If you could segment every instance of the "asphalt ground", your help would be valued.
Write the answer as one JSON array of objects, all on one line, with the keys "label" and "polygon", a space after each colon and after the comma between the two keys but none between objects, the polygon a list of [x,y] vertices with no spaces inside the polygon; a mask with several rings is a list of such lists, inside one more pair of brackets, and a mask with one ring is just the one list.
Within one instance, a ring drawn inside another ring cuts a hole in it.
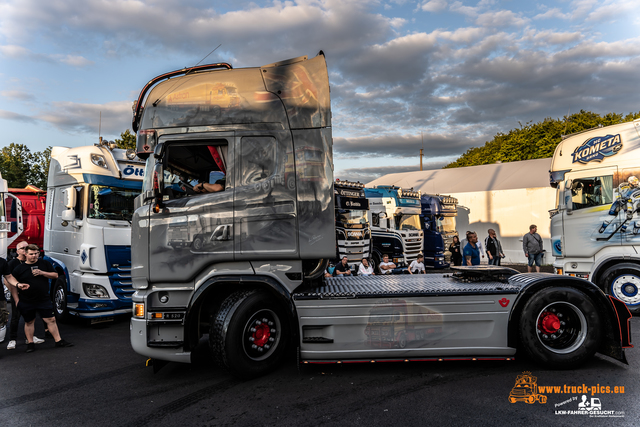
[{"label": "asphalt ground", "polygon": [[[60,325],[62,337],[76,345],[70,348],[55,348],[50,337],[32,353],[26,353],[23,334],[15,350],[6,350],[7,339],[0,346],[0,425],[13,426],[394,426],[530,426],[639,425],[640,353],[636,348],[627,350],[628,366],[600,354],[576,370],[556,371],[543,368],[518,355],[514,361],[489,361],[427,362],[300,366],[293,355],[272,374],[249,381],[239,381],[212,364],[205,338],[194,353],[193,364],[169,364],[157,372],[145,365],[145,358],[133,352],[129,343],[129,320],[125,317],[97,329],[77,321]],[[547,402],[530,404],[523,402],[509,403],[508,397],[518,375],[526,371],[537,377],[538,385],[561,387],[552,393],[546,392]],[[583,393],[563,386],[589,386],[587,401],[597,397],[603,411],[612,411],[606,418],[586,414],[561,414],[556,411],[577,411]],[[632,341],[640,342],[640,320],[632,319]],[[597,386],[624,386],[624,393],[605,393]],[[37,336],[42,337],[42,324],[36,323]]]}]

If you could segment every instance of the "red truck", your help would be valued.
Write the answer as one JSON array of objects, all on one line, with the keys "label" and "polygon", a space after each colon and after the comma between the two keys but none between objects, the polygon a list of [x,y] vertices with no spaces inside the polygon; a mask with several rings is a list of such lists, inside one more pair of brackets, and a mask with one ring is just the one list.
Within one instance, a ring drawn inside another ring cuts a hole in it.
[{"label": "red truck", "polygon": [[[29,185],[24,188],[8,188],[9,193],[15,196],[21,201],[22,207],[22,219],[23,231],[19,238],[15,240],[8,246],[8,250],[15,249],[16,245],[21,241],[26,241],[30,244],[35,244],[42,248],[43,246],[45,210],[46,204],[46,191],[32,185]],[[13,198],[6,198],[6,207],[8,215],[7,220],[12,223],[12,228],[9,239],[17,233],[17,228],[13,224],[17,224],[18,220],[16,210],[14,207]]]}]

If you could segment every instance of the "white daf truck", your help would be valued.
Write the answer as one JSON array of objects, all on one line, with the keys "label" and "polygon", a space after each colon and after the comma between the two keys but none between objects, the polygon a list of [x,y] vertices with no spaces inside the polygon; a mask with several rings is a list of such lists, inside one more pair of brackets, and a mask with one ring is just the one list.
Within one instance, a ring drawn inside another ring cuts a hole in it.
[{"label": "white daf truck", "polygon": [[[512,359],[519,346],[536,361],[554,367],[575,367],[598,351],[624,361],[624,348],[629,346],[629,312],[619,300],[609,297],[587,280],[548,274],[519,274],[511,269],[494,266],[463,267],[454,275],[398,275],[325,278],[323,272],[336,253],[335,211],[329,82],[324,53],[312,58],[302,57],[254,68],[234,69],[228,64],[212,64],[166,73],[151,80],[142,90],[134,108],[133,130],[137,132],[137,154],[147,158],[143,188],[132,221],[132,277],[134,290],[130,337],[133,350],[151,359],[154,369],[168,361],[189,363],[194,350],[207,335],[213,360],[237,376],[250,377],[271,372],[288,351],[297,351],[301,363],[370,363],[374,361],[396,361]],[[192,221],[198,223],[199,234],[185,234],[185,244],[176,245],[170,229]],[[237,95],[236,103],[223,106],[211,97],[210,88],[223,85]],[[314,152],[312,163],[302,153]],[[207,238],[194,245],[197,235]],[[419,214],[420,199],[414,199]]]},{"label": "white daf truck", "polygon": [[95,323],[113,320],[116,314],[131,313],[131,295],[133,291],[131,284],[131,221],[135,197],[140,194],[144,170],[144,165],[136,156],[134,151],[115,148],[115,143],[101,140],[99,144],[75,148],[53,147],[48,178],[48,199],[45,215],[44,251],[58,273],[58,279],[52,283],[51,293],[57,315],[64,318],[70,315],[75,315]]},{"label": "white daf truck", "polygon": [[640,218],[638,210],[640,201],[640,188],[638,182],[640,175],[640,119],[630,122],[593,129],[566,137],[556,148],[552,162],[550,173],[551,185],[557,188],[557,207],[551,211],[551,231],[555,270],[559,274],[574,276],[590,280],[606,293],[623,301],[634,314],[640,313]]}]

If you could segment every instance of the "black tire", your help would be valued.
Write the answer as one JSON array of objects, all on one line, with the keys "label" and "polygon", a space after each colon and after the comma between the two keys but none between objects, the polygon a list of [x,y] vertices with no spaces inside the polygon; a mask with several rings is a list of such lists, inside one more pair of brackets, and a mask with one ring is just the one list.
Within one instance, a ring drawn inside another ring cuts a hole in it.
[{"label": "black tire", "polygon": [[611,267],[606,270],[602,276],[601,287],[606,293],[619,299],[626,304],[632,315],[635,316],[640,314],[640,266],[632,263],[623,263]]},{"label": "black tire", "polygon": [[379,267],[381,260],[380,262],[380,257],[378,254],[374,253],[373,252],[371,259],[372,269],[375,274],[381,274]]},{"label": "black tire", "polygon": [[398,348],[402,349],[406,348],[407,344],[406,334],[403,332],[402,332],[399,337],[398,342]]},{"label": "black tire", "polygon": [[191,245],[192,249],[196,251],[200,251],[203,249],[204,243],[202,236],[196,236]]},{"label": "black tire", "polygon": [[62,322],[69,321],[70,317],[67,305],[66,277],[60,273],[56,281],[54,287],[53,286],[52,300],[54,311],[55,316],[57,321]]},{"label": "black tire", "polygon": [[601,326],[600,315],[596,307],[590,298],[578,289],[566,287],[542,289],[533,295],[525,305],[519,323],[520,340],[523,348],[534,361],[548,367],[562,369],[573,368],[591,358],[599,346],[601,337]]},{"label": "black tire", "polygon": [[263,375],[271,371],[280,363],[284,356],[290,331],[289,320],[282,308],[266,292],[253,290],[235,292],[225,299],[216,313],[212,314],[209,339],[214,359],[222,367],[226,369],[235,376],[247,379]]}]

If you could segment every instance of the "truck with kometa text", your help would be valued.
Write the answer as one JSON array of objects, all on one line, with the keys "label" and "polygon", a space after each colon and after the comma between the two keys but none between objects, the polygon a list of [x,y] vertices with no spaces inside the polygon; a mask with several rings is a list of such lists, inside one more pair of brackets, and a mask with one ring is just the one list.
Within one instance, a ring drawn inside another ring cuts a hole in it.
[{"label": "truck with kometa text", "polygon": [[57,317],[63,318],[74,315],[96,323],[113,320],[114,316],[131,312],[131,296],[133,292],[131,278],[131,222],[135,197],[140,194],[144,170],[143,163],[135,156],[135,151],[115,148],[117,144],[101,139],[100,144],[74,148],[52,147],[48,183],[48,200],[45,216],[44,248],[46,255],[58,274],[58,278],[51,285],[51,292]]},{"label": "truck with kometa text", "polygon": [[556,208],[551,211],[551,237],[555,271],[560,274],[585,278],[596,284],[602,291],[623,301],[634,314],[640,313],[640,185],[640,119],[630,122],[593,129],[565,137],[556,148],[550,170],[551,185],[557,188]]},{"label": "truck with kometa text", "polygon": [[[151,359],[154,369],[166,362],[190,362],[203,337],[207,336],[212,359],[238,377],[252,377],[272,371],[288,351],[297,351],[301,363],[373,362],[383,360],[512,359],[520,346],[539,363],[556,367],[574,367],[598,352],[625,361],[624,348],[630,346],[628,309],[617,299],[606,296],[590,282],[574,277],[521,273],[499,266],[460,267],[455,275],[410,275],[323,277],[328,261],[336,256],[335,210],[329,80],[323,52],[313,58],[301,57],[253,68],[234,69],[227,63],[209,64],[169,72],[150,80],[143,88],[134,107],[133,128],[137,136],[137,154],[146,158],[143,192],[136,200],[132,224],[132,277],[134,290],[130,335],[133,350]],[[222,82],[237,89],[239,104],[212,113],[202,96],[177,106],[166,101],[173,91],[207,87]],[[372,311],[396,315],[393,329],[416,335],[391,346],[372,346],[365,332],[373,326]],[[202,218],[203,233],[216,237],[198,250],[191,245],[169,246],[167,236],[169,230],[191,216]],[[301,147],[314,147],[323,166],[312,181],[304,168],[321,166],[289,155]],[[405,212],[396,204],[389,214],[400,230],[419,233],[419,219],[409,220],[412,230],[403,227]],[[227,176],[219,186],[205,186],[212,172]],[[285,179],[287,171],[295,171],[293,182]],[[187,190],[195,180],[200,193]],[[418,193],[411,197],[420,213]],[[173,186],[177,181],[186,191],[178,191]]]},{"label": "truck with kometa text", "polygon": [[457,199],[451,196],[422,194],[420,199],[421,203],[421,222],[424,239],[424,248],[423,250],[425,266],[438,269],[450,267],[451,254],[449,248],[453,241],[453,237],[458,235],[456,228],[457,205],[458,203]]},{"label": "truck with kometa text", "polygon": [[388,255],[390,261],[394,263],[398,270],[408,268],[411,262],[417,259],[418,255],[423,252],[423,233],[420,218],[421,209],[420,192],[400,188],[393,186],[382,185],[371,188],[365,188],[365,195],[369,201],[370,209],[368,213],[372,236],[372,259],[375,271],[378,267],[384,255]]},{"label": "truck with kometa text", "polygon": [[355,272],[362,259],[370,257],[371,245],[371,233],[367,213],[369,209],[369,203],[364,194],[364,184],[342,180],[336,180],[334,184],[335,204],[335,228],[337,244],[337,262],[346,256],[351,269]]}]

